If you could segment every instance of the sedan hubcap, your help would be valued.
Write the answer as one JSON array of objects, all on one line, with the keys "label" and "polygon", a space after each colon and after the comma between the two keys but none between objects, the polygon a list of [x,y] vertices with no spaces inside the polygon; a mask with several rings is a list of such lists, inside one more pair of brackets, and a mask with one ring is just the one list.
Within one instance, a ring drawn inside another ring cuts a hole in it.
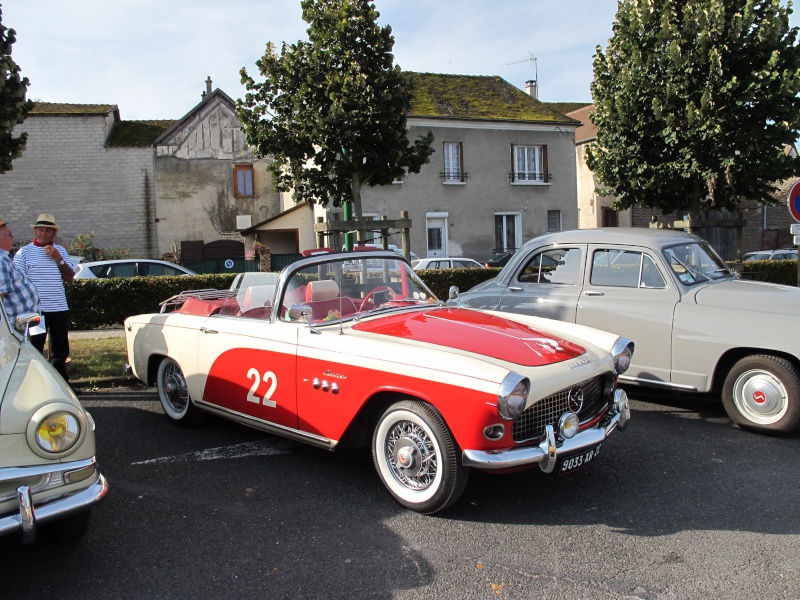
[{"label": "sedan hubcap", "polygon": [[782,383],[769,372],[761,370],[746,371],[738,377],[734,385],[734,397],[737,407],[741,413],[751,421],[761,424],[771,424],[776,422],[785,415],[788,405],[788,394]]}]

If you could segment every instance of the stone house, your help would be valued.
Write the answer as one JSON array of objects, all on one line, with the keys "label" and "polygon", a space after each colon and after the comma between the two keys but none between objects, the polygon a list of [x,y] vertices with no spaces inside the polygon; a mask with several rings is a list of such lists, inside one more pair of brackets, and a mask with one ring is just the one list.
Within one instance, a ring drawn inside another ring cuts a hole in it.
[{"label": "stone house", "polygon": [[[575,129],[580,123],[531,95],[536,87],[529,81],[527,94],[499,77],[409,73],[414,86],[407,124],[410,141],[432,130],[434,137],[434,153],[419,174],[411,174],[389,186],[361,188],[364,218],[396,220],[404,210],[413,224],[410,233],[411,250],[421,257],[465,256],[481,260],[489,258],[494,251],[514,251],[526,240],[546,232],[577,227],[576,178],[574,141]],[[328,208],[327,220],[342,220],[342,209]],[[394,232],[388,243],[401,246],[400,235]],[[343,241],[337,238],[330,245],[339,247]]]},{"label": "stone house", "polygon": [[[691,231],[708,240],[725,260],[735,260],[738,253],[792,246],[790,224],[794,222],[786,205],[788,191],[798,178],[779,183],[774,196],[778,204],[770,206],[754,200],[743,201],[738,214],[722,211],[709,211],[703,215],[700,223],[691,224],[685,220],[685,215],[674,213],[663,215],[661,211],[636,207],[617,212],[609,208],[615,198],[608,196],[599,196],[596,191],[596,179],[586,164],[586,148],[596,140],[597,129],[589,117],[594,105],[587,105],[566,114],[582,122],[576,133],[575,154],[577,177],[577,192],[580,229],[609,226],[660,227],[673,227],[690,226]],[[797,154],[797,150],[790,146],[785,152]]]}]

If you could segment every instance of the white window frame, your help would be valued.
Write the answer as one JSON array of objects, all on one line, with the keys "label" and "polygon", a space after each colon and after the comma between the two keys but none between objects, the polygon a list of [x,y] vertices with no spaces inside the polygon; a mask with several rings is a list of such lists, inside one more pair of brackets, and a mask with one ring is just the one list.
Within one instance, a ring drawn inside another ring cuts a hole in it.
[{"label": "white window frame", "polygon": [[[522,244],[521,221],[522,212],[494,212],[495,240],[495,250],[502,252],[510,252],[515,251],[520,248]],[[508,218],[514,219],[514,236],[513,245],[509,243],[508,237],[508,227],[506,223]],[[497,229],[496,225],[498,216],[503,218],[502,236],[502,240],[497,240]]]},{"label": "white window frame", "polygon": [[[561,210],[547,210],[547,232],[557,232],[563,230],[563,215]],[[558,229],[551,229],[550,222],[551,214],[558,217]]]},{"label": "white window frame", "polygon": [[550,180],[547,161],[547,147],[544,145],[512,145],[512,170],[511,185],[550,185]]},{"label": "white window frame", "polygon": [[463,167],[463,144],[460,142],[444,142],[443,146],[444,166],[443,183],[449,185],[462,185],[465,183]]}]

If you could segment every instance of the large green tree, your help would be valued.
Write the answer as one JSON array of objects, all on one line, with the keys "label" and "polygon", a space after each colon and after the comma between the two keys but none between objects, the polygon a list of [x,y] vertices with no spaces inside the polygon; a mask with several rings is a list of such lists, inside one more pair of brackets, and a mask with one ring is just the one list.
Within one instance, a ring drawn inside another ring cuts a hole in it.
[{"label": "large green tree", "polygon": [[619,0],[613,35],[605,52],[598,46],[594,61],[593,95],[595,106],[592,118],[597,127],[597,139],[588,152],[587,161],[601,185],[600,193],[617,196],[615,209],[638,205],[664,211],[687,210],[694,214],[707,207],[736,209],[743,198],[773,203],[774,183],[800,173],[798,161],[785,153],[785,147],[795,145],[800,124],[800,50],[796,42],[798,28],[790,28],[791,3],[784,8],[779,0]]},{"label": "large green tree", "polygon": [[21,155],[25,148],[27,136],[24,132],[15,137],[12,132],[16,124],[22,123],[33,106],[32,102],[26,99],[26,94],[29,83],[28,77],[20,78],[20,68],[11,58],[12,45],[16,40],[16,35],[14,29],[7,29],[2,23],[2,10],[0,7],[0,174],[12,170],[12,161]]},{"label": "large green tree", "polygon": [[410,144],[407,135],[406,117],[410,104],[411,84],[394,62],[391,27],[378,27],[376,7],[366,0],[302,0],[303,20],[309,23],[308,40],[289,45],[284,42],[279,54],[272,43],[268,43],[265,54],[256,64],[265,81],[257,82],[242,68],[241,75],[247,90],[244,100],[238,101],[238,112],[249,143],[259,156],[269,156],[272,160],[269,167],[277,191],[293,191],[293,199],[337,206],[352,200],[355,219],[362,219],[360,190],[363,185],[385,185],[408,172],[417,173],[429,159],[433,137],[431,132]]}]

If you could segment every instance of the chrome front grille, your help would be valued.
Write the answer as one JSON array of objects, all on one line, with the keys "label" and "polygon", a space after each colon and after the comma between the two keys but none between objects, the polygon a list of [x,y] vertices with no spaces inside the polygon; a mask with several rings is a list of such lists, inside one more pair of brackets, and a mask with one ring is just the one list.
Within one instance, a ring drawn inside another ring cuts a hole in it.
[{"label": "chrome front grille", "polygon": [[546,425],[550,424],[557,428],[559,418],[569,410],[569,401],[570,391],[576,388],[583,388],[583,406],[577,413],[581,423],[595,418],[608,403],[603,396],[605,377],[599,376],[564,389],[552,395],[542,399],[534,405],[526,410],[514,421],[512,429],[513,440],[517,443],[543,439]]}]

